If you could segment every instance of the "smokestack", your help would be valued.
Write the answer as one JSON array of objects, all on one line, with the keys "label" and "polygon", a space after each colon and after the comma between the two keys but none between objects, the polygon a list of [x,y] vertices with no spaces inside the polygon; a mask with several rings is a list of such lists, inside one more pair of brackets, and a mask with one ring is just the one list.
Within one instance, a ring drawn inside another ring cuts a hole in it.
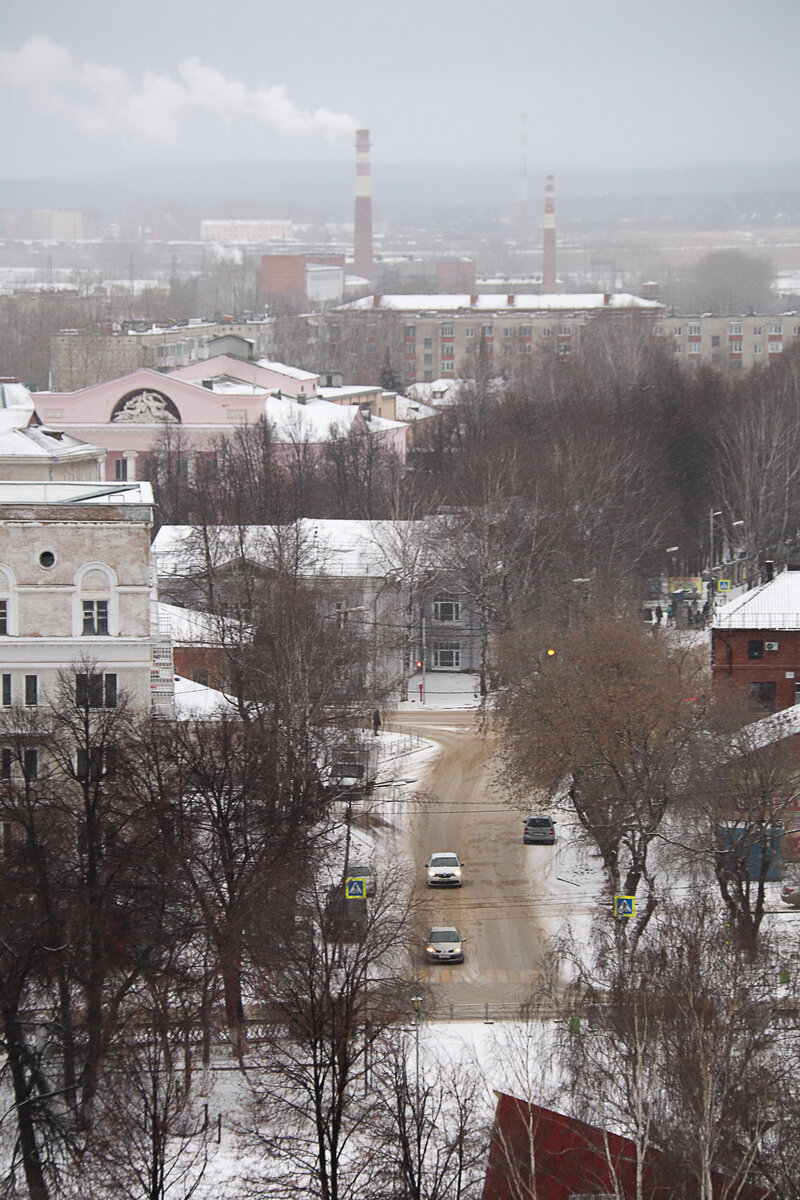
[{"label": "smokestack", "polygon": [[356,275],[371,281],[373,272],[372,204],[369,130],[357,130],[356,135],[356,169],[355,192],[354,237],[354,270]]},{"label": "smokestack", "polygon": [[547,175],[545,186],[544,234],[543,243],[543,279],[542,288],[543,294],[555,294],[557,289],[556,278],[556,251],[555,230],[554,179],[553,175]]}]

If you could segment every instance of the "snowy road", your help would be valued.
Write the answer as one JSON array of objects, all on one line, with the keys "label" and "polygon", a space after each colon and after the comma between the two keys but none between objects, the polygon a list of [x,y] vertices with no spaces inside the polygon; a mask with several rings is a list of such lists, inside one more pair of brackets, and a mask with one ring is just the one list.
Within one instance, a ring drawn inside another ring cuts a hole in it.
[{"label": "snowy road", "polygon": [[[437,1011],[445,1015],[451,1003],[459,1009],[490,1004],[490,1011],[520,1003],[529,994],[545,937],[542,915],[553,906],[548,882],[556,873],[556,850],[552,847],[522,846],[523,813],[509,806],[493,779],[491,743],[480,734],[474,711],[420,710],[392,714],[388,722],[393,729],[414,728],[439,748],[420,773],[414,796],[408,804],[405,828],[407,847],[415,865],[415,886],[423,901],[417,966],[419,978],[433,988]],[[466,941],[464,964],[448,968],[426,963],[423,950],[428,924],[456,924]],[[463,888],[436,891],[426,889],[424,865],[432,851],[455,850],[465,863]]]}]

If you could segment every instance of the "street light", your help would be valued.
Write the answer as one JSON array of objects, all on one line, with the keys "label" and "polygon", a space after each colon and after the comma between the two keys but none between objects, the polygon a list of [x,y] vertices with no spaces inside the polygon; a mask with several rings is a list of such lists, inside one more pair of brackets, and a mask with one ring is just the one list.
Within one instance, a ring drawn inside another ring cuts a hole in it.
[{"label": "street light", "polygon": [[712,505],[710,510],[709,525],[709,538],[710,544],[709,567],[710,571],[713,572],[714,566],[714,522],[715,518],[722,516],[722,510],[714,510]]},{"label": "street light", "polygon": [[416,1138],[416,1170],[417,1196],[421,1195],[421,1130],[420,1107],[420,1082],[419,1059],[419,1015],[422,1002],[422,997],[414,995],[411,999],[415,1014],[415,1116]]}]

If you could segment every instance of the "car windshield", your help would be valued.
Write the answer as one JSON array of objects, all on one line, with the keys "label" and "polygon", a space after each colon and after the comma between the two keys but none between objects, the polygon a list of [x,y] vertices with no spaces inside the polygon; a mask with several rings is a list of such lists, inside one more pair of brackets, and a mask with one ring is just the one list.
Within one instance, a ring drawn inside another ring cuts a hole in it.
[{"label": "car windshield", "polygon": [[529,827],[548,827],[551,823],[549,818],[529,817],[527,823]]},{"label": "car windshield", "polygon": [[461,941],[457,929],[453,928],[437,929],[431,930],[429,941],[432,943],[448,943]]},{"label": "car windshield", "polygon": [[458,857],[453,854],[436,854],[431,857],[431,866],[435,867],[446,866],[450,866],[454,867],[459,865]]}]

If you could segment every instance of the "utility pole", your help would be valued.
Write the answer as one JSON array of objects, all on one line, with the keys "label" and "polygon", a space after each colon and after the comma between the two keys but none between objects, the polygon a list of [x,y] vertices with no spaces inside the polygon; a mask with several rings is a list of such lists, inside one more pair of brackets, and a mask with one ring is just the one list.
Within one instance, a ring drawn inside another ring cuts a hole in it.
[{"label": "utility pole", "polygon": [[421,1146],[422,1136],[420,1106],[420,1080],[419,1057],[419,1017],[422,1000],[421,996],[413,996],[412,1001],[415,1012],[415,1105],[414,1109],[415,1121],[416,1149],[416,1190],[418,1198],[422,1195],[421,1176]]}]

